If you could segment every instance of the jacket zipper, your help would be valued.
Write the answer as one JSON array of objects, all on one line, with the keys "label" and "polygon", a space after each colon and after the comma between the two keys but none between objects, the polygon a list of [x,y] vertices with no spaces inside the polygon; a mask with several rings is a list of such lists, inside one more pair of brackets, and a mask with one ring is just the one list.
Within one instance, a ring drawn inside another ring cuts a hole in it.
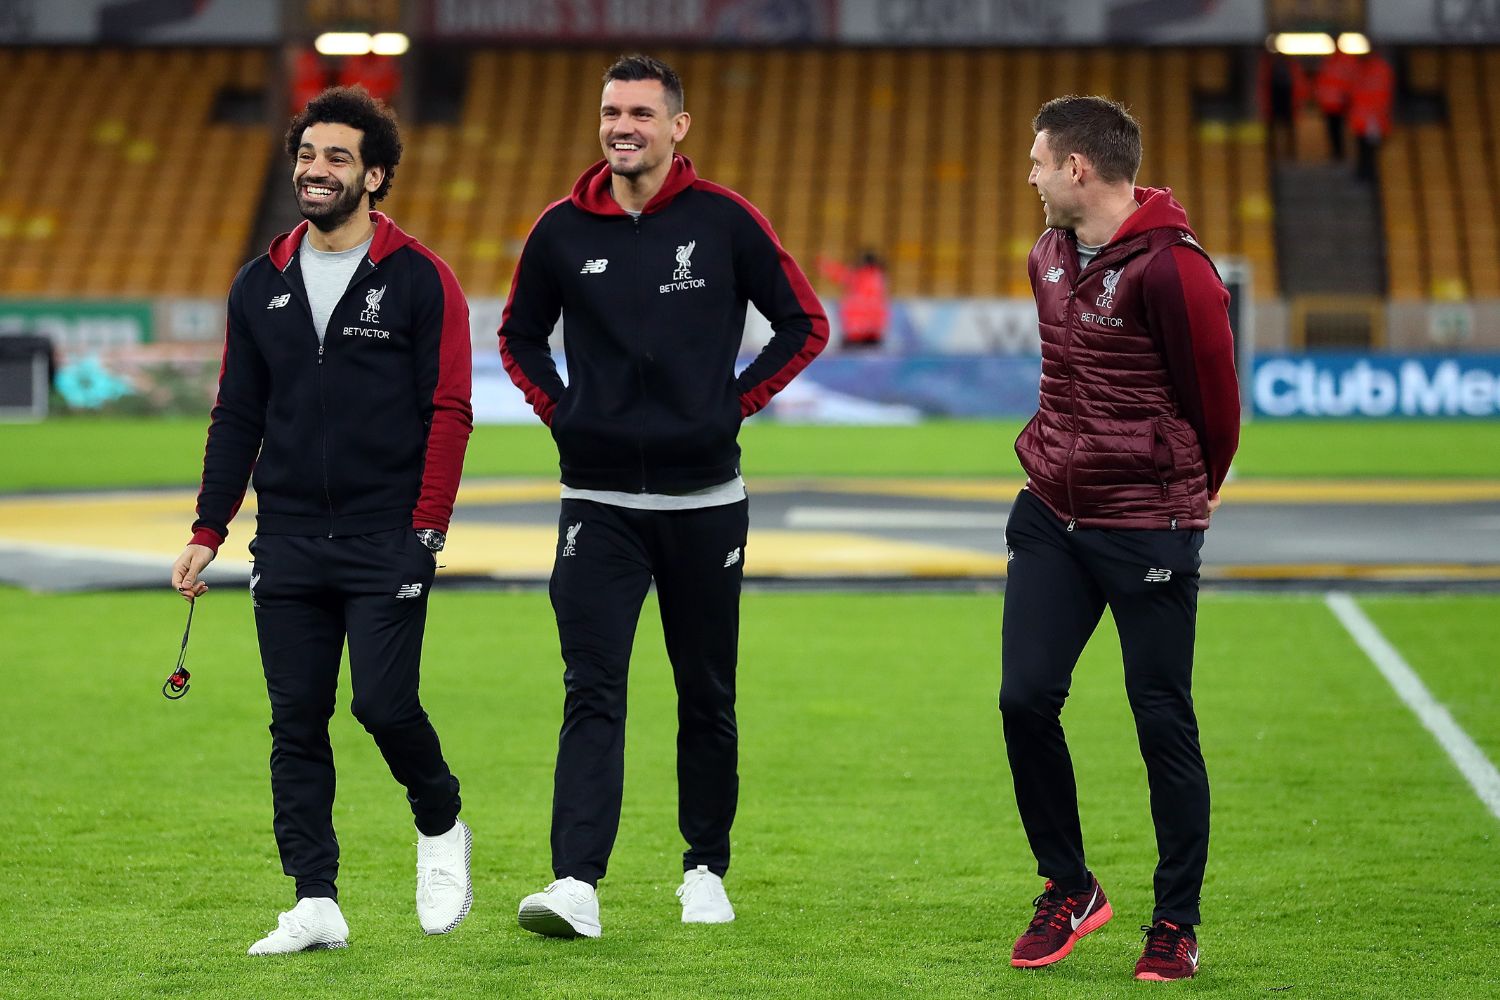
[{"label": "jacket zipper", "polygon": [[1077,519],[1072,513],[1076,508],[1073,491],[1073,464],[1080,433],[1077,411],[1078,407],[1076,382],[1071,363],[1071,347],[1074,334],[1073,321],[1077,286],[1075,281],[1067,296],[1068,304],[1065,318],[1064,357],[1064,366],[1068,381],[1072,430],[1069,450],[1065,465],[1065,479],[1070,515],[1066,530],[1070,532],[1076,528]]},{"label": "jacket zipper", "polygon": [[[319,341],[317,353],[317,368],[318,390],[321,419],[321,463],[324,492],[329,514],[329,528],[326,538],[334,538],[336,524],[336,516],[332,499],[328,455],[328,416],[324,375],[324,362],[327,330]],[[373,261],[366,255],[330,313],[330,322],[339,312],[350,288],[363,281],[377,269]],[[314,329],[315,337],[318,330]]]},{"label": "jacket zipper", "polygon": [[[643,494],[648,492],[647,465],[645,455],[646,425],[646,408],[645,404],[647,391],[646,377],[642,361],[637,360],[635,366],[643,405],[639,409],[639,417],[637,441],[637,452],[640,471],[640,488],[638,492]],[[632,254],[636,263],[637,278],[636,287],[645,287],[642,283],[642,270],[639,240],[641,233],[640,216],[632,217],[633,233],[637,240],[636,252]],[[644,309],[638,315],[644,315]]]},{"label": "jacket zipper", "polygon": [[329,515],[329,525],[328,538],[334,538],[334,524],[335,518],[331,496],[328,467],[328,422],[323,371],[325,345],[320,340],[317,353],[317,368],[321,422],[321,447],[323,484]]},{"label": "jacket zipper", "polygon": [[[1073,492],[1073,462],[1079,438],[1077,387],[1071,363],[1071,348],[1074,335],[1073,319],[1078,284],[1082,281],[1083,274],[1101,263],[1101,259],[1104,255],[1102,251],[1080,270],[1078,276],[1074,279],[1067,297],[1068,305],[1065,319],[1064,354],[1064,367],[1067,372],[1073,432],[1065,468],[1065,478],[1070,512],[1076,508]],[[1077,517],[1070,514],[1065,531],[1072,532],[1077,527]],[[1135,256],[1138,251],[1133,251],[1118,259],[1122,270],[1126,261]],[[1166,484],[1162,483],[1163,495],[1166,495]]]}]

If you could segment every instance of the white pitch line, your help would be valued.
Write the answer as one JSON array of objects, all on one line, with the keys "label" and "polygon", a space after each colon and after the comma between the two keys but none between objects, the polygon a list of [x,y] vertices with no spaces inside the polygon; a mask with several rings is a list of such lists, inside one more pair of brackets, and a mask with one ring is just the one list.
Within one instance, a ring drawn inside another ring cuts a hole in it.
[{"label": "white pitch line", "polygon": [[1438,703],[1413,670],[1347,593],[1329,592],[1325,597],[1326,604],[1402,699],[1439,743],[1491,813],[1500,819],[1500,772],[1442,705]]},{"label": "white pitch line", "polygon": [[853,530],[879,528],[938,529],[1004,529],[1009,514],[1001,512],[930,509],[871,509],[851,507],[805,507],[793,506],[786,512],[784,523],[787,528]]}]

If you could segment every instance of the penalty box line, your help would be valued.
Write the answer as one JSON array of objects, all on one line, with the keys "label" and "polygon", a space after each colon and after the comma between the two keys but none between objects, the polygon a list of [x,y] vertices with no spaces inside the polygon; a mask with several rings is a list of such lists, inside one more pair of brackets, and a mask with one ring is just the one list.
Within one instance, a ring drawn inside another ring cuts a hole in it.
[{"label": "penalty box line", "polygon": [[1432,695],[1412,668],[1347,593],[1329,592],[1325,597],[1326,604],[1407,706],[1435,738],[1486,807],[1496,818],[1500,820],[1500,772],[1450,714]]}]

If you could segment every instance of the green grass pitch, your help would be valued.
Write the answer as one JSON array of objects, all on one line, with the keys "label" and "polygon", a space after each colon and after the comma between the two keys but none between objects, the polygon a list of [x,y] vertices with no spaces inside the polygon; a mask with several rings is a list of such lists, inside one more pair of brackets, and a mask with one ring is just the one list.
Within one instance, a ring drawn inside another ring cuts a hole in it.
[{"label": "green grass pitch", "polygon": [[[1245,424],[1234,473],[1247,478],[1286,477],[1500,477],[1500,453],[1493,421],[1257,421]],[[1012,447],[1022,421],[932,421],[905,427],[854,427],[786,425],[751,419],[741,433],[746,477],[796,475],[911,475],[1021,477]],[[199,481],[208,416],[162,420],[67,418],[30,425],[0,425],[0,491],[143,486],[187,486]],[[556,453],[547,430],[539,425],[503,426],[477,426],[469,445],[466,476],[557,476]]]},{"label": "green grass pitch", "polygon": [[[514,925],[518,898],[548,881],[547,826],[561,686],[555,635],[545,594],[438,590],[432,601],[423,698],[464,787],[465,817],[475,830],[475,908],[465,924],[446,938],[424,938],[412,914],[414,835],[404,800],[369,739],[347,714],[347,683],[335,722],[342,903],[353,932],[350,950],[253,960],[243,952],[291,901],[270,834],[267,710],[245,595],[216,591],[195,616],[189,696],[170,704],[158,692],[175,658],[184,606],[169,593],[47,597],[0,589],[3,794],[0,831],[5,948],[0,949],[0,994],[30,997],[1027,997],[1254,996],[1394,998],[1496,996],[1500,893],[1500,826],[1316,596],[1208,594],[1202,599],[1196,692],[1213,787],[1215,835],[1204,899],[1203,973],[1190,985],[1132,983],[1154,860],[1145,781],[1122,688],[1115,635],[1107,620],[1083,657],[1066,713],[1092,864],[1108,889],[1117,917],[1054,968],[1011,970],[1007,953],[1039,887],[1014,809],[995,710],[1001,598],[994,594],[748,593],[744,602],[740,697],[743,791],[729,885],[740,919],[724,927],[683,927],[678,920],[672,689],[651,601],[643,615],[632,679],[624,816],[617,851],[602,890],[604,939],[571,943],[535,938]],[[1500,751],[1500,598],[1478,597],[1362,598],[1362,605],[1492,758]]]}]

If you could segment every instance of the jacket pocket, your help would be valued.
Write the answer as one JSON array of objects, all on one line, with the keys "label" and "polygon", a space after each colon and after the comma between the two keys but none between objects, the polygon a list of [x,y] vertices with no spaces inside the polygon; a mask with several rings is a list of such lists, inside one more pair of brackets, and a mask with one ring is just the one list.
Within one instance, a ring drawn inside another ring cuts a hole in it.
[{"label": "jacket pocket", "polygon": [[1171,441],[1158,418],[1153,418],[1151,422],[1151,452],[1152,462],[1158,479],[1164,488],[1175,476],[1178,465]]}]

